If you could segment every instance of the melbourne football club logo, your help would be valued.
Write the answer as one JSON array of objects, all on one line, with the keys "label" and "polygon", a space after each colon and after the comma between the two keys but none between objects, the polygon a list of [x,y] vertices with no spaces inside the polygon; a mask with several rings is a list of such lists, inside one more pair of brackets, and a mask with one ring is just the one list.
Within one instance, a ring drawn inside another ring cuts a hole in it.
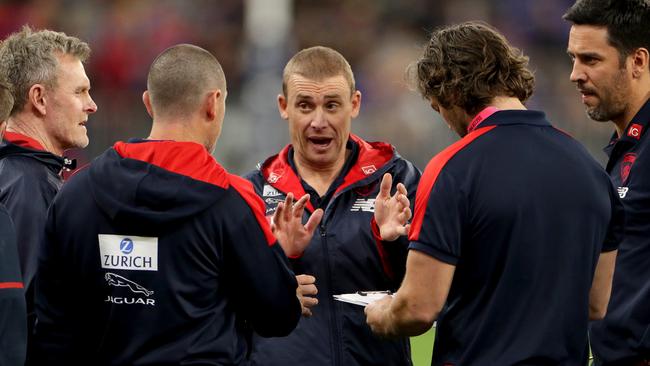
[{"label": "melbourne football club logo", "polygon": [[637,139],[637,140],[640,139],[641,134],[643,129],[643,126],[639,124],[631,124],[627,134],[630,137]]},{"label": "melbourne football club logo", "polygon": [[369,166],[365,166],[361,167],[362,171],[365,175],[370,175],[376,172],[377,170],[378,169],[374,166],[376,165],[367,165]]},{"label": "melbourne football club logo", "polygon": [[637,154],[633,153],[629,153],[623,156],[620,170],[621,182],[622,185],[625,185],[627,182],[633,165],[637,157]]},{"label": "melbourne football club logo", "polygon": [[268,177],[267,180],[268,183],[273,184],[277,182],[281,177],[283,175],[272,172],[271,172]]}]

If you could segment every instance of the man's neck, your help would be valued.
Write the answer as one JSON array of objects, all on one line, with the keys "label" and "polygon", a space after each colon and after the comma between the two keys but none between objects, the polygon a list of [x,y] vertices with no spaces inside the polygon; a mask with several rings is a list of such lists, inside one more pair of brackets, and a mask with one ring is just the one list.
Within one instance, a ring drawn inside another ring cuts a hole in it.
[{"label": "man's neck", "polygon": [[13,116],[8,119],[6,131],[21,134],[29,137],[37,141],[46,151],[59,156],[63,156],[63,149],[57,146],[44,129],[42,121],[31,117],[18,114],[19,115]]},{"label": "man's neck", "polygon": [[298,156],[294,155],[294,162],[299,176],[303,180],[313,188],[314,188],[321,197],[326,194],[329,189],[341,172],[346,161],[351,153],[351,150],[345,148],[345,153],[341,154],[341,158],[337,159],[335,163],[325,166],[314,166],[302,161]]},{"label": "man's neck", "polygon": [[514,97],[507,97],[500,96],[493,98],[489,105],[490,106],[495,107],[501,110],[524,110],[527,108],[523,104],[518,98]]},{"label": "man's neck", "polygon": [[179,122],[170,120],[162,122],[154,120],[151,131],[147,139],[156,140],[169,140],[181,142],[194,142],[204,146],[208,149],[204,136],[203,137],[199,131],[192,127],[190,122],[184,121]]}]

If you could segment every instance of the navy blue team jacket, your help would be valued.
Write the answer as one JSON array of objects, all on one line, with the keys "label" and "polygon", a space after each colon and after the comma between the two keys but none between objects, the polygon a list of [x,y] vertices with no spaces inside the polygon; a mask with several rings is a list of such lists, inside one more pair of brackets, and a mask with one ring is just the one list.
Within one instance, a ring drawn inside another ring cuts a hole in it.
[{"label": "navy blue team jacket", "polygon": [[15,133],[6,132],[0,147],[0,203],[5,205],[14,223],[17,237],[18,251],[25,290],[30,330],[33,326],[34,318],[33,293],[33,282],[37,267],[39,247],[42,241],[48,208],[63,183],[60,173],[64,166],[64,159],[46,151],[38,142],[26,136]]},{"label": "navy blue team jacket", "polygon": [[[362,365],[411,365],[408,338],[388,340],[375,336],[366,324],[363,307],[334,301],[333,295],[358,291],[396,289],[399,285],[404,273],[408,242],[406,237],[390,242],[381,242],[374,220],[374,203],[382,177],[387,171],[393,175],[395,184],[401,182],[405,184],[413,201],[420,172],[409,162],[400,157],[391,145],[379,142],[369,143],[352,134],[347,146],[353,151],[341,175],[330,188],[330,198],[323,201],[324,217],[311,242],[301,257],[292,259],[294,271],[315,276],[319,303],[313,310],[313,317],[301,319],[296,329],[288,337],[268,339],[254,338],[251,364],[268,366],[275,365],[347,366]],[[277,205],[291,191],[297,198],[305,194],[304,184],[291,165],[292,148],[288,145],[280,153],[266,160],[259,169],[248,176],[265,203],[267,215],[272,215]],[[312,201],[308,206],[308,211],[314,211],[315,200],[312,193]]]},{"label": "navy blue team jacket", "polygon": [[591,332],[591,342],[597,365],[623,365],[630,364],[640,359],[650,359],[650,141],[647,130],[650,126],[650,101],[647,101],[630,123],[620,139],[614,134],[609,145],[605,150],[609,157],[607,168],[625,208],[626,218],[625,237],[619,248],[613,282],[612,295],[607,314],[604,320],[592,323]]},{"label": "navy blue team jacket", "polygon": [[40,365],[239,365],[245,361],[249,328],[265,336],[284,336],[297,325],[301,310],[296,294],[296,282],[287,260],[272,234],[263,212],[263,205],[247,180],[227,173],[202,146],[190,142],[143,141],[130,143],[119,142],[70,179],[54,201],[48,214],[46,241],[36,282],[36,307],[38,320],[35,336]]},{"label": "navy blue team jacket", "polygon": [[14,230],[12,221],[4,206],[0,204],[0,351],[0,365],[13,366],[23,366],[25,362],[27,338],[27,327],[24,288],[20,271]]},{"label": "navy blue team jacket", "polygon": [[479,127],[432,159],[423,174],[417,193],[415,210],[410,235],[410,250],[417,250],[456,267],[447,301],[439,316],[432,365],[508,366],[513,365],[585,365],[586,360],[589,293],[597,261],[601,252],[615,250],[620,240],[623,222],[622,207],[606,173],[579,143],[551,126],[542,112],[506,110],[496,112],[484,120]]}]

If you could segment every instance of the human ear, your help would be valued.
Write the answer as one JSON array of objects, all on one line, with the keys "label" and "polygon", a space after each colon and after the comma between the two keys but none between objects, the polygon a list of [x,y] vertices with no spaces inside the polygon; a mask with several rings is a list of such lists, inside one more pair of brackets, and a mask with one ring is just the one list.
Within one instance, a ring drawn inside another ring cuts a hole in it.
[{"label": "human ear", "polygon": [[147,90],[143,92],[142,99],[148,114],[149,114],[151,118],[154,118],[154,114],[150,99],[150,97],[148,92]]}]

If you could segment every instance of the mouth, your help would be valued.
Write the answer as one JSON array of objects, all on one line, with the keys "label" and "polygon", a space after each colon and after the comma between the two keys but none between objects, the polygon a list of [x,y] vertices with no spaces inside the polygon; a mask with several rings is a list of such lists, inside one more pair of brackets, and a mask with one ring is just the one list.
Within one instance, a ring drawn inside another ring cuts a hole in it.
[{"label": "mouth", "polygon": [[578,90],[581,95],[581,96],[583,103],[586,103],[588,99],[593,99],[598,97],[597,93],[589,89],[578,89]]},{"label": "mouth", "polygon": [[308,137],[307,139],[311,145],[312,145],[317,148],[317,149],[322,150],[326,149],[332,144],[333,138],[317,136],[315,137]]},{"label": "mouth", "polygon": [[88,122],[85,121],[83,121],[79,123],[80,126],[85,127],[86,127],[86,123]]}]

